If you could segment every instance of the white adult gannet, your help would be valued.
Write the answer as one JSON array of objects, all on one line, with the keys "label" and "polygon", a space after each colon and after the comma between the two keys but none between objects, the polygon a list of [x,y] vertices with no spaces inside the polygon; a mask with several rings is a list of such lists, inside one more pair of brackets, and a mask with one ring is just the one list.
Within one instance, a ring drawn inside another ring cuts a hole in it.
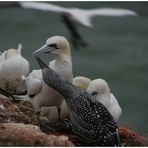
[{"label": "white adult gannet", "polygon": [[[59,109],[57,110],[60,111],[60,107],[63,100],[64,99],[62,95],[56,91],[49,87],[44,82],[42,78],[42,74],[41,69],[37,70],[33,70],[25,79],[26,80],[27,92],[30,100],[34,107],[36,112],[39,113],[42,107],[48,107],[55,106]],[[54,55],[55,56],[55,60],[54,60],[49,63],[49,67],[53,69],[55,71],[62,77],[66,80],[70,82],[72,82],[73,75],[72,70],[72,63],[71,56],[70,47],[69,43],[65,37],[59,36],[53,36],[47,40],[44,46],[34,52],[34,54],[45,52],[46,53],[50,53]]]},{"label": "white adult gannet", "polygon": [[83,40],[78,32],[76,28],[76,24],[79,24],[85,27],[93,28],[93,25],[91,21],[92,17],[97,16],[112,16],[116,17],[127,16],[136,16],[137,14],[137,13],[131,10],[119,8],[100,8],[88,9],[70,8],[66,8],[55,5],[49,3],[33,2],[28,2],[20,1],[19,3],[21,7],[25,8],[26,9],[34,9],[44,11],[46,11],[58,13],[62,16],[63,20],[67,27],[69,29],[72,36],[72,41],[73,45],[77,48],[80,46],[85,46],[87,45]]},{"label": "white adult gannet", "polygon": [[111,93],[110,92],[109,86],[108,85],[106,81],[102,79],[96,79],[92,81],[91,81],[88,86],[87,91],[89,93],[92,95],[107,108],[117,123],[118,122],[120,115],[121,117],[122,111],[120,105],[119,105],[117,100],[113,94]]},{"label": "white adult gannet", "polygon": [[77,76],[73,78],[73,83],[74,85],[79,87],[83,89],[87,89],[88,86],[91,81],[91,79],[83,76]]},{"label": "white adult gannet", "polygon": [[20,85],[22,81],[21,76],[24,75],[26,76],[29,72],[29,63],[25,58],[21,56],[21,52],[22,46],[20,43],[18,46],[18,49],[9,49],[4,51],[0,56],[0,88],[1,88],[9,93],[13,94],[16,90],[19,85]]}]

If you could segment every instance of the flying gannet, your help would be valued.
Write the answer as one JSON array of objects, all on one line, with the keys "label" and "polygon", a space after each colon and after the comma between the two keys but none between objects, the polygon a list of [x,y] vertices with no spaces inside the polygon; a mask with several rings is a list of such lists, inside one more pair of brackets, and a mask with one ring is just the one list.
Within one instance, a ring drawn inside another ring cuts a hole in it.
[{"label": "flying gannet", "polygon": [[120,144],[120,140],[119,136],[118,127],[112,116],[103,104],[98,101],[84,89],[81,89],[69,82],[68,82],[61,77],[54,71],[43,62],[40,58],[36,56],[36,58],[42,70],[43,79],[46,84],[50,87],[51,87],[60,93],[64,98],[67,104],[70,111],[70,122],[69,126],[72,130],[75,136],[86,146],[119,146]]},{"label": "flying gannet", "polygon": [[34,9],[44,11],[46,11],[58,13],[62,16],[63,20],[70,32],[72,36],[72,41],[73,45],[77,48],[80,46],[85,46],[87,45],[83,40],[78,32],[76,28],[76,24],[79,24],[85,27],[93,28],[93,25],[91,21],[92,17],[97,16],[112,16],[116,17],[129,16],[136,16],[137,14],[137,13],[131,10],[120,8],[100,8],[88,9],[70,8],[66,8],[55,5],[54,4],[37,2],[28,2],[20,1],[19,3],[22,8],[29,9]]},{"label": "flying gannet", "polygon": [[[39,114],[42,107],[48,107],[56,106],[58,109],[59,114],[60,114],[60,110],[61,104],[63,100],[64,99],[62,95],[53,89],[49,87],[48,86],[43,80],[42,78],[42,74],[41,69],[37,70],[33,70],[25,79],[26,84],[27,88],[27,93],[30,100],[34,107],[36,112],[39,120]],[[61,36],[53,36],[47,40],[44,46],[34,52],[34,56],[35,55],[39,53],[50,53],[55,56],[55,60],[54,60],[49,63],[49,67],[56,71],[58,74],[66,80],[70,82],[72,82],[73,75],[72,70],[72,64],[70,48],[69,41],[68,43],[67,39]],[[49,112],[51,110],[49,107]],[[52,115],[50,116],[55,116],[53,115]]]},{"label": "flying gannet", "polygon": [[15,93],[18,87],[22,82],[21,76],[24,75],[26,76],[29,72],[29,63],[25,58],[21,56],[21,52],[22,46],[20,43],[18,46],[18,49],[9,49],[4,51],[0,56],[0,88],[6,91],[11,94]]},{"label": "flying gannet", "polygon": [[87,88],[87,92],[92,95],[107,108],[117,123],[118,122],[120,115],[121,117],[122,111],[120,105],[119,105],[117,100],[113,94],[111,93],[110,92],[110,91],[109,87],[106,81],[102,79],[96,79],[92,81],[91,81],[88,86]]}]

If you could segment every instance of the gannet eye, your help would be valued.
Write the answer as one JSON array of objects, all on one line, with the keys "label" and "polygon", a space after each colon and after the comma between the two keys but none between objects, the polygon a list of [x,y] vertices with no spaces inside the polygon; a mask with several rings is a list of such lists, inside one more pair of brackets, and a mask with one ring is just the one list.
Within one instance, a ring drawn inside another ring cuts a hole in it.
[{"label": "gannet eye", "polygon": [[93,92],[92,93],[92,94],[90,95],[95,96],[99,93],[95,91]]},{"label": "gannet eye", "polygon": [[53,47],[51,48],[60,49],[58,48],[56,43],[52,44],[49,44],[48,47]]}]

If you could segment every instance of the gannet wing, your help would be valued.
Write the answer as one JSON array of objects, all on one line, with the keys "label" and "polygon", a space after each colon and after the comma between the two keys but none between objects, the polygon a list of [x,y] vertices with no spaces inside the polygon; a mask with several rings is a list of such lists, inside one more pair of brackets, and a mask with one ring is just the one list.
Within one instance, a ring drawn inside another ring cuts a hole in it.
[{"label": "gannet wing", "polygon": [[28,95],[35,95],[39,93],[41,91],[42,87],[42,75],[41,70],[33,70],[26,78],[25,80],[27,88]]},{"label": "gannet wing", "polygon": [[94,131],[88,126],[92,126],[91,125],[83,120],[80,116],[73,112],[71,112],[70,115],[71,124],[72,128],[75,132],[76,133],[80,136],[79,137],[88,141],[89,141],[91,136],[92,137],[94,138],[95,131]]},{"label": "gannet wing", "polygon": [[88,13],[89,17],[92,17],[97,15],[98,16],[111,16],[117,17],[121,16],[119,17],[124,16],[137,16],[138,14],[137,13],[133,11],[128,9],[114,8],[102,8],[98,9],[95,9],[89,10],[89,15]]},{"label": "gannet wing", "polygon": [[47,3],[35,2],[27,2],[21,1],[18,3],[22,6],[21,7],[28,9],[33,9],[45,11],[51,11],[59,13],[59,12],[62,13],[66,13],[67,12],[68,13],[69,12],[68,8],[65,8],[51,4]]},{"label": "gannet wing", "polygon": [[116,123],[119,119],[122,113],[122,110],[117,100],[113,94],[111,92],[110,97],[110,104],[109,109],[111,113],[116,121]]},{"label": "gannet wing", "polygon": [[42,87],[42,83],[40,79],[29,79],[31,80],[28,80],[32,82],[28,82],[27,87],[28,96],[29,95],[35,95],[39,93]]}]

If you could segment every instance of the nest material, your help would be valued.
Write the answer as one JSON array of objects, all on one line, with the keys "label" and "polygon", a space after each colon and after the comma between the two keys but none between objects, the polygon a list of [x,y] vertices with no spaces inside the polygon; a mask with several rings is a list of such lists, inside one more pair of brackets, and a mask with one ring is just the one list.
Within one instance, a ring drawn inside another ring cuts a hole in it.
[{"label": "nest material", "polygon": [[[67,133],[67,131],[60,133],[62,132],[58,132],[50,133],[46,134],[37,129],[35,125],[37,122],[36,116],[32,106],[29,102],[17,101],[11,101],[7,98],[1,95],[0,96],[0,146],[80,146],[79,141],[75,141],[71,139],[72,133]],[[127,128],[123,127],[119,127],[119,129],[121,140],[121,146],[148,146],[148,138],[145,138],[141,136],[137,133]],[[48,123],[48,119],[44,118],[44,122]]]}]

